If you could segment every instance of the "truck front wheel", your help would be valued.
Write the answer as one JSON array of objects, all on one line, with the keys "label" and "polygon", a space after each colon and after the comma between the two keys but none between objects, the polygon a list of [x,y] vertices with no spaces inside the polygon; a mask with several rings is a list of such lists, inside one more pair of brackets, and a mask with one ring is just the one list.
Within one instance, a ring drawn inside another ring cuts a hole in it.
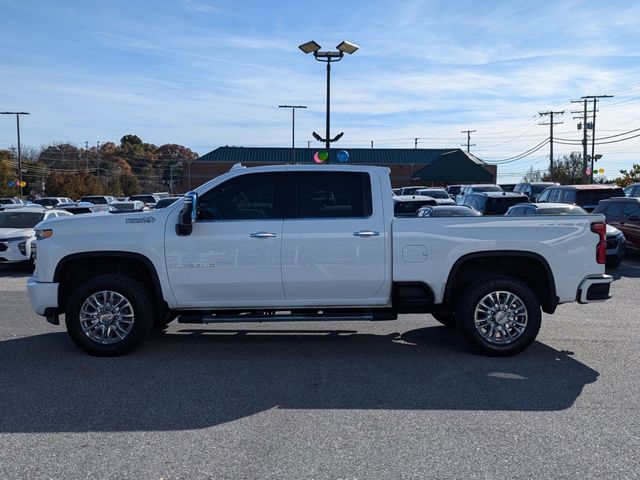
[{"label": "truck front wheel", "polygon": [[506,276],[493,276],[473,282],[459,298],[459,304],[456,309],[456,321],[458,329],[469,343],[481,353],[494,356],[507,356],[514,355],[524,350],[535,340],[541,326],[541,313],[539,301],[532,289],[518,279]]},{"label": "truck front wheel", "polygon": [[144,286],[127,276],[115,274],[108,274],[91,278],[78,287],[71,295],[67,304],[65,320],[69,335],[75,344],[89,354],[100,356],[113,356],[127,353],[139,345],[150,328],[153,320],[152,305]]}]

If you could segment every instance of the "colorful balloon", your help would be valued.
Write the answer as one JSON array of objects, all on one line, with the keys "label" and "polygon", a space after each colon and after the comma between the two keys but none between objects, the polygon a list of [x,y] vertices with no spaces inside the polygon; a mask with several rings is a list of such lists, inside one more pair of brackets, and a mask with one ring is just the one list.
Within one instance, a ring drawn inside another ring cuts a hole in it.
[{"label": "colorful balloon", "polygon": [[348,152],[344,150],[340,150],[337,154],[337,158],[338,162],[343,163],[344,163],[348,162],[349,158],[349,154]]}]

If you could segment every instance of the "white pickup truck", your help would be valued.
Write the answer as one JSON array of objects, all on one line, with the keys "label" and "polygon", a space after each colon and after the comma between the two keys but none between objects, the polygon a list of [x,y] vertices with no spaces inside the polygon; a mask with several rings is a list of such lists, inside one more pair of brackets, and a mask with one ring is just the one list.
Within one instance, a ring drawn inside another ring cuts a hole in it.
[{"label": "white pickup truck", "polygon": [[44,221],[37,226],[37,267],[27,286],[33,310],[55,325],[63,313],[70,338],[87,353],[98,355],[118,355],[134,349],[153,326],[161,328],[176,318],[185,323],[294,321],[393,320],[400,313],[429,313],[445,325],[455,325],[466,340],[481,353],[505,356],[520,352],[534,341],[541,325],[541,311],[552,314],[559,303],[607,300],[612,278],[605,274],[605,225],[603,216],[395,218],[389,172],[383,167],[328,165],[290,165],[273,167],[235,168],[212,180],[165,209],[145,212],[92,214]]}]

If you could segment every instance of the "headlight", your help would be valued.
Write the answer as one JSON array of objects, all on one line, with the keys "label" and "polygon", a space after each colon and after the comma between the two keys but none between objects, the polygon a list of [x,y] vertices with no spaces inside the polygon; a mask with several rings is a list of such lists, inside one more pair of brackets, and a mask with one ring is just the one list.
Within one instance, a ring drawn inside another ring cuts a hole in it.
[{"label": "headlight", "polygon": [[53,235],[53,230],[51,229],[37,229],[35,235],[37,240],[41,240],[52,237]]}]

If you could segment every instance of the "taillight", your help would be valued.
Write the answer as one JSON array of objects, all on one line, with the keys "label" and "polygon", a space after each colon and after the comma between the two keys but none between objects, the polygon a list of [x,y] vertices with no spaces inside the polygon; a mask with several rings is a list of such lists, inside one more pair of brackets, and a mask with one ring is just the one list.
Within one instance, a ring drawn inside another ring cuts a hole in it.
[{"label": "taillight", "polygon": [[591,231],[599,235],[599,241],[597,245],[596,252],[596,260],[598,264],[606,264],[606,224],[603,222],[596,222],[591,224]]}]

